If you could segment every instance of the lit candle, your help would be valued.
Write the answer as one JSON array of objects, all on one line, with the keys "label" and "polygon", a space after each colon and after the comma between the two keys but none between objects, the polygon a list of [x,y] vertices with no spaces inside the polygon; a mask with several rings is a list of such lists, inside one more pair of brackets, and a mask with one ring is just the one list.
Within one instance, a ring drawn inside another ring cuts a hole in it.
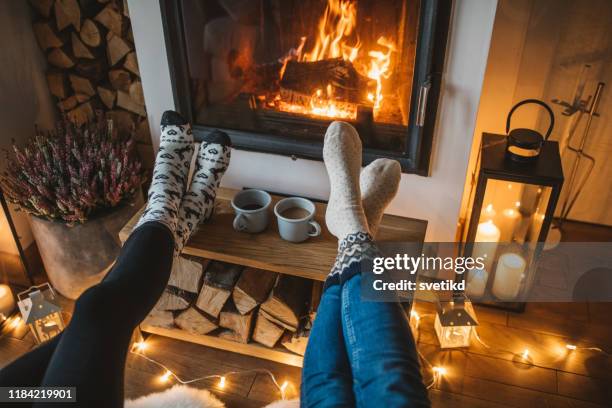
[{"label": "lit candle", "polygon": [[513,300],[518,296],[522,279],[526,266],[525,259],[516,253],[507,253],[500,256],[498,262],[493,284],[492,289],[493,294],[500,300]]},{"label": "lit candle", "polygon": [[474,248],[472,252],[472,257],[476,259],[480,257],[483,258],[484,268],[489,271],[494,259],[500,237],[500,231],[491,219],[478,225],[475,240]]},{"label": "lit candle", "polygon": [[[517,222],[520,217],[520,214],[517,208],[507,208],[502,211],[501,215],[498,220],[501,233],[500,241],[503,243],[507,243],[512,241],[513,233]],[[516,207],[520,207],[520,202],[516,202]]]},{"label": "lit candle", "polygon": [[7,319],[15,308],[15,301],[11,290],[9,286],[4,284],[0,284],[0,316],[5,318],[1,320]]},{"label": "lit candle", "polygon": [[483,211],[481,215],[481,219],[482,221],[486,221],[493,220],[494,219],[496,215],[496,211],[494,209],[492,204],[488,204]]},{"label": "lit candle", "polygon": [[466,292],[469,297],[478,298],[482,297],[484,295],[488,279],[488,272],[484,269],[474,269],[469,272],[467,283],[467,287]]}]

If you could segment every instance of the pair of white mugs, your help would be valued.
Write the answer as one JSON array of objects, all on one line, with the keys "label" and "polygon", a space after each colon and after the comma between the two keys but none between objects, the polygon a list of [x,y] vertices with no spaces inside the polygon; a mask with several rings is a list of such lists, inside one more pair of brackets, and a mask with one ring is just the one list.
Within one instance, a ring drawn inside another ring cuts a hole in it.
[{"label": "pair of white mugs", "polygon": [[[274,213],[277,218],[279,234],[285,240],[292,242],[302,242],[311,237],[315,237],[321,234],[321,227],[314,219],[316,208],[313,202],[304,198],[295,197],[281,199],[274,207]],[[233,223],[234,229],[239,232],[258,233],[264,231],[269,223],[269,208],[272,202],[271,195],[262,190],[249,189],[241,191],[235,195],[231,202],[232,207],[236,214]]]}]

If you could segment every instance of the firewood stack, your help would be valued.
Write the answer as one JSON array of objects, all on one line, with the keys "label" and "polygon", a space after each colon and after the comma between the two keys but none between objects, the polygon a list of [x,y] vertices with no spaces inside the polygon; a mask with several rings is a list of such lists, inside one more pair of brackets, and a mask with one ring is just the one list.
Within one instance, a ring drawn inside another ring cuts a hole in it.
[{"label": "firewood stack", "polygon": [[271,348],[281,344],[291,351],[303,355],[313,316],[313,307],[316,307],[320,293],[310,280],[217,261],[208,261],[197,258],[188,259],[181,257],[174,266],[168,286],[154,309],[143,324],[159,327],[185,330],[193,335],[213,335],[243,343],[255,342]]},{"label": "firewood stack", "polygon": [[126,133],[135,128],[138,148],[146,167],[152,163],[152,150],[143,94],[126,0],[29,0],[34,9],[33,31],[41,49],[45,54],[48,64],[47,80],[50,92],[57,100],[57,107],[68,119],[77,124],[81,124],[91,119],[98,110],[105,112],[121,133]]}]

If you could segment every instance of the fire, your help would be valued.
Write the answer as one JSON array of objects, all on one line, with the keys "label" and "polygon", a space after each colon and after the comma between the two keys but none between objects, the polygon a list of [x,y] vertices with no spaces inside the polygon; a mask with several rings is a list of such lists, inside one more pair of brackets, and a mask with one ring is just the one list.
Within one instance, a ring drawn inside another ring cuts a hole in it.
[{"label": "fire", "polygon": [[[383,97],[383,87],[384,81],[391,77],[392,69],[392,54],[397,51],[395,44],[390,40],[382,36],[378,38],[375,48],[364,50],[360,39],[356,31],[357,25],[357,0],[328,0],[326,8],[318,23],[316,40],[310,51],[303,52],[307,37],[303,37],[296,51],[298,61],[305,62],[312,62],[326,59],[341,58],[352,63],[358,73],[370,79],[376,86],[371,89],[364,89],[365,99],[371,103],[374,110],[374,116],[380,108]],[[283,111],[324,117],[329,118],[356,119],[358,106],[354,103],[346,102],[335,98],[333,85],[328,84],[325,89],[318,89],[310,96],[309,103],[297,104],[281,100],[278,108]],[[281,79],[284,72],[285,64],[281,72]]]},{"label": "fire", "polygon": [[348,39],[351,35],[356,27],[357,18],[356,1],[346,0],[329,0],[324,13],[319,22],[317,40],[311,52],[303,54],[301,61],[317,61],[328,58],[337,58],[341,57],[352,62],[356,59],[360,46],[358,36],[355,45],[351,46],[347,44]]}]

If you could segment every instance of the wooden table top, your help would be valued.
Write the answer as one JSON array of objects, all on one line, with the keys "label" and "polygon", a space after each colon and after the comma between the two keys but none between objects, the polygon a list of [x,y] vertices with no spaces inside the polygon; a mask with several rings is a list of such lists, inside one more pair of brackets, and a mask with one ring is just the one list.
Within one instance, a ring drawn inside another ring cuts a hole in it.
[{"label": "wooden table top", "polygon": [[[215,212],[211,219],[202,224],[187,244],[184,250],[186,254],[273,271],[323,281],[327,276],[337,254],[337,239],[327,231],[324,220],[326,204],[317,202],[315,218],[322,228],[322,234],[301,243],[291,243],[280,238],[273,210],[275,203],[284,197],[272,195],[273,201],[271,208],[271,223],[263,233],[253,234],[235,231],[232,226],[234,214],[230,204],[232,197],[239,191],[222,188],[218,193]],[[377,241],[423,242],[428,221],[389,215],[384,215],[377,236]],[[126,240],[140,216],[142,209],[128,222],[119,235],[122,242]]]}]

